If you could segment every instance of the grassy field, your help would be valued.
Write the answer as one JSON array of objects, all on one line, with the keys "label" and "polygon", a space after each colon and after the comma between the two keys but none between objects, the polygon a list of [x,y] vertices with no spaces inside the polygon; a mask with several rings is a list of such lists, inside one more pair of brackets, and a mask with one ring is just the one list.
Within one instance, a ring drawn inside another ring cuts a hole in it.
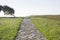
[{"label": "grassy field", "polygon": [[19,26],[21,23],[21,18],[0,18],[0,40],[14,40],[14,36],[15,37],[20,26]]},{"label": "grassy field", "polygon": [[59,21],[60,17],[59,15],[59,17],[53,16],[38,16],[40,17],[34,16],[36,17],[31,17],[32,22],[34,23],[36,27],[44,36],[45,38],[46,36],[47,40],[60,40],[60,19]]},{"label": "grassy field", "polygon": [[35,16],[31,16],[36,18],[36,17],[40,18],[39,17],[51,19],[56,20],[60,20],[60,15],[44,15],[38,16],[39,15]]}]

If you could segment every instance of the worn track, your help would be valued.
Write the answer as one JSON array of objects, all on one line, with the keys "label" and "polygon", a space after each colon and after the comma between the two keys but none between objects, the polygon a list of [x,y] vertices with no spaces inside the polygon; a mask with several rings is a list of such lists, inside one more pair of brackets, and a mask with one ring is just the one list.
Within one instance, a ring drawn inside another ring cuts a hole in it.
[{"label": "worn track", "polygon": [[18,34],[16,38],[14,39],[17,40],[46,40],[42,34],[36,29],[34,25],[29,18],[24,18],[20,27],[20,31],[19,29]]}]

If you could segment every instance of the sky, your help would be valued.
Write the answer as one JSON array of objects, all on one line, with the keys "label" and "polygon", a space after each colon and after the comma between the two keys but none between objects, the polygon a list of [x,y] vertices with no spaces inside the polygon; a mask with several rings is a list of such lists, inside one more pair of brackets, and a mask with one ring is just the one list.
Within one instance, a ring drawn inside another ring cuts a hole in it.
[{"label": "sky", "polygon": [[[15,10],[15,14],[13,15],[18,16],[24,16],[37,15],[60,15],[60,0],[0,0],[0,5],[5,5],[9,6]],[[5,16],[2,10],[0,13],[0,16]]]}]

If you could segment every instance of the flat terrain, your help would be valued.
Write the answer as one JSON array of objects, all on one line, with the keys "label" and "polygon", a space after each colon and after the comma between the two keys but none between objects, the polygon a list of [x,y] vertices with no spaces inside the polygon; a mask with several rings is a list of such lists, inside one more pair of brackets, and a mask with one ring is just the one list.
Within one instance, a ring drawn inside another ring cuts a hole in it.
[{"label": "flat terrain", "polygon": [[35,16],[31,16],[35,18],[37,17],[38,19],[39,17],[51,19],[56,20],[60,20],[60,15],[42,15],[38,16],[39,15]]},{"label": "flat terrain", "polygon": [[26,17],[22,20],[23,19],[18,17],[16,18],[0,18],[0,40],[60,40],[60,16],[59,15],[55,16],[57,15],[53,16],[52,15],[50,16],[31,16],[30,19],[27,17]]},{"label": "flat terrain", "polygon": [[36,27],[44,36],[44,38],[45,36],[47,40],[60,40],[60,16],[32,16],[31,19],[33,23],[34,23]]},{"label": "flat terrain", "polygon": [[15,40],[45,40],[44,36],[36,29],[34,25],[29,18],[24,18],[21,25],[20,30],[19,29],[18,34]]},{"label": "flat terrain", "polygon": [[14,40],[15,35],[16,36],[21,23],[21,18],[0,18],[0,40]]}]

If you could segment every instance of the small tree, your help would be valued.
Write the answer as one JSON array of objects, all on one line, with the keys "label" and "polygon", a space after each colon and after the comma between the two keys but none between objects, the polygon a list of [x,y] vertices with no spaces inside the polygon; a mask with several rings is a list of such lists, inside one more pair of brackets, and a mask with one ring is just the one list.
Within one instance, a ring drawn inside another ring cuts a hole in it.
[{"label": "small tree", "polygon": [[4,13],[4,15],[13,15],[15,17],[14,13],[14,9],[7,6],[3,6],[3,9],[2,9]]},{"label": "small tree", "polygon": [[2,5],[0,5],[0,12],[2,9]]}]

